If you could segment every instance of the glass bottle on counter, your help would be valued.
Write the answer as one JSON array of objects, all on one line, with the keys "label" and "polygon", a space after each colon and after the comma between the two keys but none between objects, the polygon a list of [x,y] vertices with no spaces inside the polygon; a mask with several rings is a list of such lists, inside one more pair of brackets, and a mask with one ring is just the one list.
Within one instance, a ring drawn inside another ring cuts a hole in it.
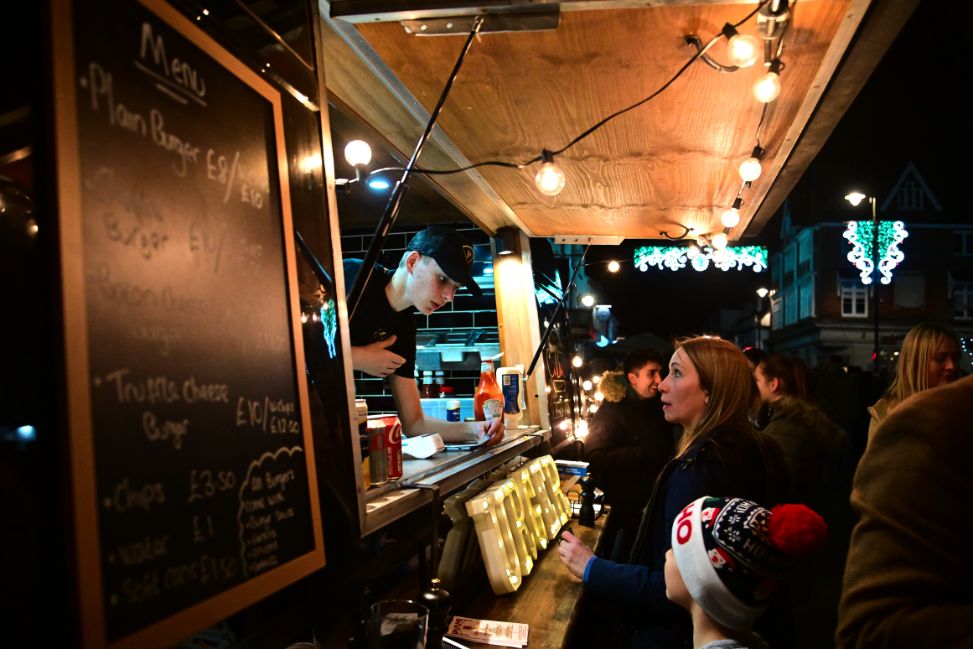
[{"label": "glass bottle on counter", "polygon": [[490,420],[503,417],[503,410],[504,398],[500,387],[497,383],[492,360],[484,359],[481,363],[481,375],[474,396],[474,416],[477,421]]},{"label": "glass bottle on counter", "polygon": [[429,370],[424,370],[422,373],[422,381],[420,393],[422,398],[434,398],[439,396],[433,381],[433,372]]}]

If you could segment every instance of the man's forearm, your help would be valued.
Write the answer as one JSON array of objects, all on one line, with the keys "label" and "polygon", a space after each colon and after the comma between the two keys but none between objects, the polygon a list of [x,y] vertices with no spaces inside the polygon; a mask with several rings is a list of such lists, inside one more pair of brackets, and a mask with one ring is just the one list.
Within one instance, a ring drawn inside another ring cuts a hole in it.
[{"label": "man's forearm", "polygon": [[478,435],[468,422],[452,422],[424,415],[414,421],[408,428],[402,431],[408,436],[416,436],[429,433],[438,433],[447,443],[462,443],[478,441]]}]

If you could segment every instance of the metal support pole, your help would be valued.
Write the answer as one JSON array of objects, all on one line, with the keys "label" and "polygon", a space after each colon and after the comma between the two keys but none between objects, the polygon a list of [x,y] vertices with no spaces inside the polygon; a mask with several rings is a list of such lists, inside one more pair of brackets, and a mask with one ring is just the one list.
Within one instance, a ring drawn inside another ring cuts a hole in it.
[{"label": "metal support pole", "polygon": [[880,367],[879,312],[879,287],[880,283],[879,262],[879,253],[878,249],[879,239],[879,223],[877,219],[876,206],[876,197],[869,197],[872,210],[873,240],[872,245],[872,251],[873,267],[872,271],[874,324],[874,347],[873,351],[874,361],[874,373],[877,375],[880,371]]}]

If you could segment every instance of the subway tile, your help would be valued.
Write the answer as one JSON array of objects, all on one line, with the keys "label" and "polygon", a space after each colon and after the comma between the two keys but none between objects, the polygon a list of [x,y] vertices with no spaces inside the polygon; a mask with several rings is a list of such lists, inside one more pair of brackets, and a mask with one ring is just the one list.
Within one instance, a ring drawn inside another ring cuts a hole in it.
[{"label": "subway tile", "polygon": [[448,313],[435,312],[428,317],[428,328],[469,328],[474,326],[473,315],[469,313],[456,312]]},{"label": "subway tile", "polygon": [[478,328],[489,327],[497,327],[498,325],[497,313],[494,311],[482,311],[474,313],[474,326]]}]

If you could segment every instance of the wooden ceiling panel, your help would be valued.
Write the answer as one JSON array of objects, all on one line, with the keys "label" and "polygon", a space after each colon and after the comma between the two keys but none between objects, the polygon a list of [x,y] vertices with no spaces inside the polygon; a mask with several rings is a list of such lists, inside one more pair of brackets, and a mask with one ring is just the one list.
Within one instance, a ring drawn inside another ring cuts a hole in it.
[{"label": "wooden ceiling panel", "polygon": [[[736,167],[752,150],[762,108],[751,96],[751,84],[765,70],[760,66],[724,75],[698,61],[656,99],[620,117],[556,158],[567,177],[566,189],[556,197],[542,196],[532,184],[537,165],[525,169],[481,168],[479,174],[533,236],[622,234],[630,238],[656,238],[661,230],[678,233],[677,223],[703,231],[719,231],[719,216],[741,188]],[[695,50],[682,41],[685,34],[696,34],[705,40],[718,33],[726,21],[736,22],[752,10],[753,4],[678,4],[642,8],[563,12],[557,31],[478,35],[439,119],[439,127],[470,162],[498,159],[519,162],[537,156],[542,148],[558,149],[598,120],[654,92],[686,62]],[[766,151],[763,176],[744,192],[743,219],[730,238],[742,233],[798,139],[867,4],[867,0],[802,0],[796,7],[784,43],[783,93],[767,107],[760,140]],[[358,24],[360,34],[410,92],[431,111],[465,40],[460,37],[417,37],[406,33],[399,23]],[[716,60],[726,61],[725,44],[721,40],[709,52]],[[740,30],[754,32],[753,19]]]}]

